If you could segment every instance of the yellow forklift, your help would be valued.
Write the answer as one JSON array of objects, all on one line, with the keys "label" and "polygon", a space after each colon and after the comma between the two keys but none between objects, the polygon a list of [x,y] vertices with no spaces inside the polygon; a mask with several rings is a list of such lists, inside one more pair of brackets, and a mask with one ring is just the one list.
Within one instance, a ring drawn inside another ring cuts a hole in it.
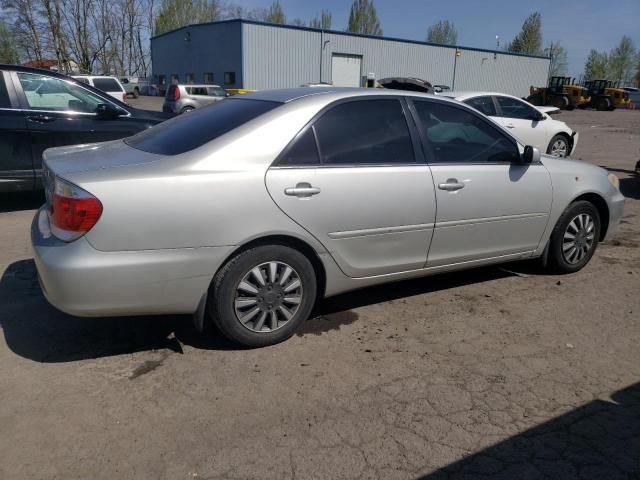
[{"label": "yellow forklift", "polygon": [[539,106],[550,105],[565,110],[572,110],[578,107],[582,107],[589,103],[589,99],[588,90],[584,87],[575,83],[575,78],[563,76],[552,76],[549,80],[547,87],[538,87],[532,86],[530,89],[530,95],[525,99],[534,105]]},{"label": "yellow forklift", "polygon": [[614,87],[611,81],[601,79],[599,80],[592,80],[584,82],[584,87],[588,89],[590,97],[590,101],[585,106],[585,108],[594,108],[601,111],[608,110],[613,110],[619,106],[624,106],[630,102],[629,96],[629,92],[615,86]]}]

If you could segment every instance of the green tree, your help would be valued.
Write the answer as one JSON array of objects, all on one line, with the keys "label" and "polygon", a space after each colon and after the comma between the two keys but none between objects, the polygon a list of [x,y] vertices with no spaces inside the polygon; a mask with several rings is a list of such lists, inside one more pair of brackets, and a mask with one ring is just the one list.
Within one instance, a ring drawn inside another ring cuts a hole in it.
[{"label": "green tree", "polygon": [[155,21],[155,28],[154,35],[156,35],[192,24],[204,23],[220,19],[220,12],[219,3],[215,1],[205,0],[162,0]]},{"label": "green tree", "polygon": [[536,55],[543,53],[542,52],[541,14],[537,12],[535,12],[528,17],[524,22],[520,33],[507,45],[507,51],[517,53]]},{"label": "green tree", "polygon": [[551,42],[548,51],[551,59],[550,66],[550,76],[566,76],[568,69],[568,60],[567,53],[564,47],[558,42]]},{"label": "green tree", "polygon": [[441,21],[429,27],[426,38],[426,42],[449,45],[456,45],[458,36],[457,31],[453,23],[447,20]]},{"label": "green tree", "polygon": [[608,79],[616,82],[625,83],[631,81],[632,76],[634,69],[634,65],[636,58],[636,52],[635,47],[631,39],[627,36],[623,36],[619,44],[609,53],[609,77]]},{"label": "green tree", "polygon": [[322,10],[322,11],[319,17],[317,15],[310,21],[309,26],[313,28],[323,29],[326,30],[331,29],[332,17],[332,13],[328,10]]},{"label": "green tree", "polygon": [[0,63],[11,64],[15,64],[19,63],[18,55],[16,47],[16,40],[13,33],[4,20],[0,18]]},{"label": "green tree", "polygon": [[608,55],[604,52],[599,52],[593,48],[589,54],[585,64],[584,75],[585,80],[603,79],[607,78],[608,68]]},{"label": "green tree", "polygon": [[266,15],[265,20],[266,22],[280,24],[286,24],[286,17],[283,9],[279,1],[280,0],[275,0],[269,8]]},{"label": "green tree", "polygon": [[381,36],[383,33],[378,19],[377,12],[372,0],[354,0],[350,12],[347,31],[350,32],[364,34]]}]

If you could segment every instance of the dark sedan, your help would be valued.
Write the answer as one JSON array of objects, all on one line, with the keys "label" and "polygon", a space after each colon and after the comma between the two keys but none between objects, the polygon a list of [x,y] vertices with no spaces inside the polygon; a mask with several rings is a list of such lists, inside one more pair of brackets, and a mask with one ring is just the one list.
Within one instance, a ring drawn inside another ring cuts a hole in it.
[{"label": "dark sedan", "polygon": [[151,112],[134,108],[111,97],[103,92],[67,76],[44,70],[0,64],[0,192],[37,189],[41,187],[42,152],[46,149],[52,147],[99,142],[127,137],[156,124],[169,117],[167,113]]}]

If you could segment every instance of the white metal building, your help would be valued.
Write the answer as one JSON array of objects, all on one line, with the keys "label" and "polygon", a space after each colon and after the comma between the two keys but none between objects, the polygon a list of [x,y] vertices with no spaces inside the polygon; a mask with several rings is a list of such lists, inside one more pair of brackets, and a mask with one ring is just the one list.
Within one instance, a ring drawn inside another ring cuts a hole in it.
[{"label": "white metal building", "polygon": [[293,87],[307,83],[328,82],[338,86],[363,86],[367,76],[377,78],[406,76],[420,78],[435,84],[447,85],[456,90],[485,90],[502,92],[522,97],[528,95],[530,85],[546,85],[549,68],[549,58],[523,55],[474,48],[446,46],[393,38],[379,37],[285,25],[277,25],[240,19],[187,26],[152,38],[151,45],[154,82],[159,84],[180,83],[214,83],[229,88],[262,89]]}]

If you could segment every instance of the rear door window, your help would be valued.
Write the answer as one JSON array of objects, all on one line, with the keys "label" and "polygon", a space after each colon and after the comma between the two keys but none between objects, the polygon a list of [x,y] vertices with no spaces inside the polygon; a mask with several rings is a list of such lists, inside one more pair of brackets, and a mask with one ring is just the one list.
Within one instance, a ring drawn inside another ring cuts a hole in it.
[{"label": "rear door window", "polygon": [[110,78],[94,78],[93,81],[94,87],[105,92],[122,92],[123,88],[120,85],[117,80]]},{"label": "rear door window", "polygon": [[126,139],[125,142],[132,147],[143,151],[163,155],[177,155],[199,147],[213,140],[251,120],[281,105],[279,102],[245,99],[226,99],[215,103],[207,108],[197,109],[187,115],[180,115]]},{"label": "rear door window", "polygon": [[397,164],[411,164],[416,162],[409,130],[401,102],[397,99],[373,99],[354,101],[340,104],[327,111],[314,125],[320,148],[322,164],[328,165]]}]

